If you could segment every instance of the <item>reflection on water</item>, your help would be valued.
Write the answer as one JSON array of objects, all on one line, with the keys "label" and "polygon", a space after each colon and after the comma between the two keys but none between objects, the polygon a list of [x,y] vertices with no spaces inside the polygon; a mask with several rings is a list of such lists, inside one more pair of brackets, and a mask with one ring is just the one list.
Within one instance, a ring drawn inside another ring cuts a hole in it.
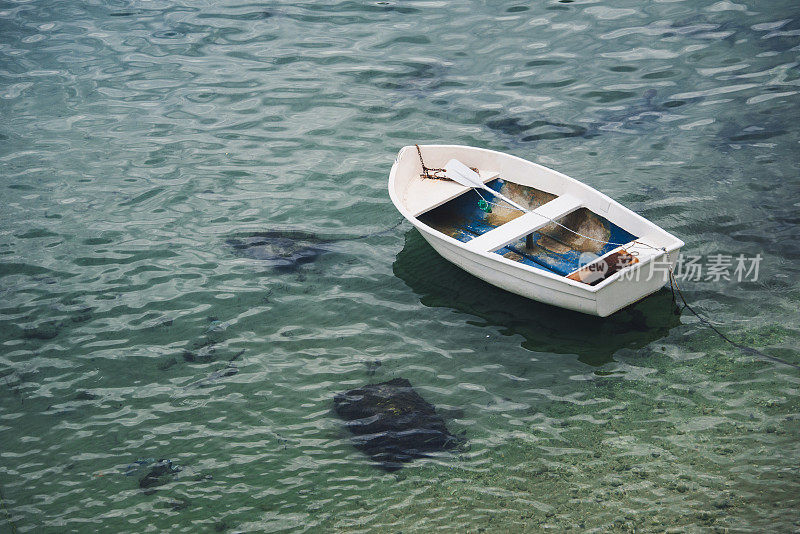
[{"label": "reflection on water", "polygon": [[415,229],[405,234],[405,245],[393,264],[393,272],[418,294],[423,305],[434,307],[448,307],[477,317],[469,320],[470,324],[500,327],[502,333],[509,335],[519,334],[524,338],[522,346],[531,351],[564,354],[576,354],[581,362],[595,366],[600,366],[613,360],[613,354],[623,348],[638,349],[666,336],[670,329],[680,325],[680,318],[673,313],[670,291],[663,290],[606,318],[592,316],[540,303],[497,288],[467,273],[440,257]]}]

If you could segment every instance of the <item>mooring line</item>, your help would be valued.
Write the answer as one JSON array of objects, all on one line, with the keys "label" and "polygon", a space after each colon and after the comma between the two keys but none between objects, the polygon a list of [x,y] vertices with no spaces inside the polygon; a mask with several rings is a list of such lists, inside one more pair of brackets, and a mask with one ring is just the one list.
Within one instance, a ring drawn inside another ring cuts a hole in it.
[{"label": "mooring line", "polygon": [[700,322],[712,330],[721,338],[735,347],[746,353],[758,356],[764,359],[798,369],[800,369],[800,365],[787,361],[778,357],[772,356],[756,349],[736,342],[732,340],[726,335],[715,327],[711,322],[696,311],[693,307],[689,305],[680,288],[671,266],[669,267],[670,278],[670,285],[672,289],[674,283],[673,299],[675,303],[674,292],[676,290],[686,308],[698,318]]},{"label": "mooring line", "polygon": [[372,233],[366,234],[360,236],[354,237],[350,237],[339,239],[342,241],[351,241],[364,239],[372,237],[376,237],[391,232],[401,225],[405,221],[405,217],[401,217],[394,225],[386,229]]}]

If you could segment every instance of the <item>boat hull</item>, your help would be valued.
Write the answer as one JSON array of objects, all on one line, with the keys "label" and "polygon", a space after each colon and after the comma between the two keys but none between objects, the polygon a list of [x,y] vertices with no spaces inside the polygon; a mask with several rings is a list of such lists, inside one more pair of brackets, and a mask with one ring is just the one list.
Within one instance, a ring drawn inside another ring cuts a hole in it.
[{"label": "boat hull", "polygon": [[[662,288],[668,281],[668,269],[651,269],[645,268],[645,272],[640,272],[637,281],[635,272],[630,274],[631,280],[621,279],[599,291],[590,292],[551,280],[534,272],[524,271],[492,261],[447,242],[422,228],[417,227],[422,236],[441,257],[476,277],[490,284],[510,292],[536,301],[587,314],[605,317],[644,298]],[[679,251],[674,251],[667,255],[670,267],[675,265]]]},{"label": "boat hull", "polygon": [[[546,186],[558,195],[580,195],[581,205],[589,206],[631,229],[635,235],[647,234],[647,240],[652,244],[640,249],[642,261],[624,269],[598,284],[591,285],[574,281],[547,271],[520,264],[493,252],[494,248],[483,249],[458,240],[420,221],[419,199],[410,194],[418,184],[406,185],[415,172],[409,147],[405,147],[400,153],[390,176],[389,184],[390,196],[398,209],[440,256],[469,273],[499,288],[536,301],[583,313],[605,317],[659,290],[669,281],[669,272],[676,262],[683,242],[598,192],[564,175],[518,158],[497,152],[468,147],[439,145],[423,147],[428,153],[436,154],[435,148],[444,153],[456,152],[475,167],[489,166],[502,168],[514,165],[515,176],[550,173],[534,185]],[[489,233],[500,234],[504,225]],[[442,197],[448,196],[450,192],[444,191]],[[556,206],[558,202],[553,202],[548,206]]]}]

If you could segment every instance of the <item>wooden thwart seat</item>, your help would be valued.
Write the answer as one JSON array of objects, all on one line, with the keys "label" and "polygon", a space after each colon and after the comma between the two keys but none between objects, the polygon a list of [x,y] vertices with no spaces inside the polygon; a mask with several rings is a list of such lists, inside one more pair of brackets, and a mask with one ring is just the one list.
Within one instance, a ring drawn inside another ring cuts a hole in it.
[{"label": "wooden thwart seat", "polygon": [[477,237],[467,242],[464,247],[474,251],[492,252],[505,246],[549,224],[554,220],[564,216],[582,207],[582,200],[570,195],[562,195],[544,204],[538,208]]}]

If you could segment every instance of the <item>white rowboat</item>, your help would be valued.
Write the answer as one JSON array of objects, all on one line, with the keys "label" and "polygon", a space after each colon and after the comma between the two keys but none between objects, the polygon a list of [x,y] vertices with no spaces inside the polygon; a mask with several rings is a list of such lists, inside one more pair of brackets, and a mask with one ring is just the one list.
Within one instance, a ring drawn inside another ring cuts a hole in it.
[{"label": "white rowboat", "polygon": [[[605,317],[660,289],[669,281],[669,275],[684,242],[589,186],[556,171],[514,156],[486,149],[453,145],[421,145],[401,148],[390,173],[388,187],[393,204],[442,257],[488,283],[534,300],[585,313]],[[454,159],[477,172],[480,180],[498,194],[459,184],[454,181],[423,176],[420,152],[427,168],[443,168]],[[513,208],[500,197],[507,197],[515,204],[521,204],[525,211]]]}]

